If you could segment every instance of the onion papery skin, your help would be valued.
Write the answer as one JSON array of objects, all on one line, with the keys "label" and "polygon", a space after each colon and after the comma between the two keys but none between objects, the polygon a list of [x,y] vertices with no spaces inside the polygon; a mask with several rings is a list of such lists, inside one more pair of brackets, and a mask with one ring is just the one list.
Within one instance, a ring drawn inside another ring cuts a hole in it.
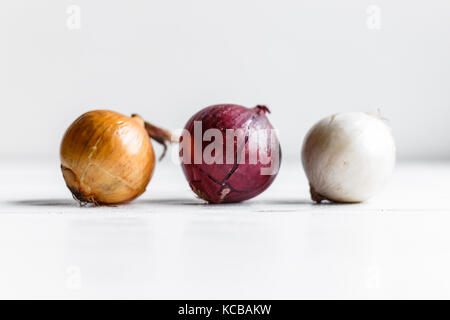
[{"label": "onion papery skin", "polygon": [[98,205],[112,205],[127,202],[136,198],[144,192],[152,176],[155,164],[155,157],[153,147],[148,134],[145,129],[143,120],[139,116],[128,117],[112,111],[104,110],[96,110],[85,113],[76,120],[72,124],[67,130],[63,138],[60,149],[61,169],[68,188],[76,199],[83,203],[92,203]]},{"label": "onion papery skin", "polygon": [[313,126],[306,136],[302,147],[302,161],[304,169],[310,184],[312,199],[319,203],[324,200],[345,203],[356,203],[365,201],[369,199],[385,186],[391,176],[395,166],[396,156],[396,148],[391,129],[383,119],[367,113],[356,112],[333,115],[323,119]]},{"label": "onion papery skin", "polygon": [[[182,168],[189,185],[198,197],[210,203],[229,203],[245,201],[258,195],[267,189],[276,178],[281,160],[281,151],[278,140],[275,134],[277,152],[267,151],[267,155],[270,163],[262,164],[259,158],[255,164],[248,161],[250,149],[247,138],[257,130],[274,130],[266,115],[268,108],[264,106],[258,106],[254,108],[248,108],[233,104],[221,104],[204,108],[189,119],[185,127],[191,138],[191,149],[194,149],[194,121],[202,121],[202,135],[209,129],[219,129],[223,137],[223,154],[225,159],[227,145],[226,134],[226,129],[243,129],[245,133],[245,163],[240,163],[227,164],[225,160],[221,163],[208,164],[203,161],[199,164],[194,164],[194,152],[192,151],[191,163],[182,163]],[[262,175],[260,169],[270,167],[273,161],[279,165],[272,175]],[[273,141],[266,139],[257,143],[257,147],[269,151]],[[234,139],[233,146],[235,156],[239,147],[238,140]],[[202,142],[202,153],[210,142]],[[180,156],[182,156],[181,148],[184,142],[180,142]]]}]

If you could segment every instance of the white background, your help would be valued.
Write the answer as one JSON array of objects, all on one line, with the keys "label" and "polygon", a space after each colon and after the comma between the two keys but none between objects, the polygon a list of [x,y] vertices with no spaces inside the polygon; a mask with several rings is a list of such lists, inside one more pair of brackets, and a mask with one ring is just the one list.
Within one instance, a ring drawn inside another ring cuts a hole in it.
[{"label": "white background", "polygon": [[[267,104],[272,110],[271,121],[279,131],[284,155],[298,160],[302,141],[306,132],[317,120],[330,114],[346,111],[367,111],[381,114],[390,121],[397,141],[400,159],[450,159],[450,90],[450,2],[446,0],[406,0],[382,1],[340,0],[274,1],[261,0],[117,1],[3,0],[0,4],[0,103],[3,119],[0,129],[0,156],[58,157],[59,144],[64,131],[73,120],[85,111],[97,108],[110,108],[126,114],[139,113],[148,120],[171,129],[183,127],[189,117],[200,109],[212,104],[227,102],[245,105]],[[81,29],[70,28],[71,14],[65,11],[71,4],[81,8]],[[377,25],[371,5],[381,11]]]},{"label": "white background", "polygon": [[[351,0],[256,0],[134,1],[88,0],[1,0],[0,5],[0,107],[2,111],[0,138],[0,298],[248,298],[450,298],[450,206],[448,201],[450,186],[450,4],[449,0],[379,0],[373,1]],[[171,129],[182,128],[189,117],[203,107],[225,101],[245,105],[267,104],[272,109],[271,122],[279,129],[284,158],[280,173],[272,186],[259,197],[239,204],[210,206],[195,198],[184,178],[179,165],[168,160],[158,163],[147,192],[130,204],[117,207],[80,208],[71,197],[59,169],[59,143],[66,128],[79,114],[95,108],[110,108],[126,114],[138,113],[152,122]],[[339,111],[379,111],[391,124],[398,145],[399,164],[388,187],[369,202],[355,205],[313,204],[309,198],[308,183],[300,165],[300,147],[306,131],[320,118]],[[81,8],[81,26],[76,29],[67,10],[71,4]]]}]

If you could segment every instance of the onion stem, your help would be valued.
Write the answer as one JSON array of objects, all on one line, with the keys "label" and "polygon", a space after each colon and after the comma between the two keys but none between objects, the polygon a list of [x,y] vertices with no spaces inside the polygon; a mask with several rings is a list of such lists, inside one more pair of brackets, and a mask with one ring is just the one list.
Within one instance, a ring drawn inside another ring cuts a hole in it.
[{"label": "onion stem", "polygon": [[[167,150],[167,143],[177,143],[179,142],[179,138],[177,138],[171,134],[171,132],[165,129],[156,126],[146,121],[144,121],[144,126],[146,131],[150,138],[154,140],[163,146],[164,149],[163,152],[159,158],[159,162],[163,159],[166,154]],[[139,117],[139,115],[133,113],[132,117]]]}]

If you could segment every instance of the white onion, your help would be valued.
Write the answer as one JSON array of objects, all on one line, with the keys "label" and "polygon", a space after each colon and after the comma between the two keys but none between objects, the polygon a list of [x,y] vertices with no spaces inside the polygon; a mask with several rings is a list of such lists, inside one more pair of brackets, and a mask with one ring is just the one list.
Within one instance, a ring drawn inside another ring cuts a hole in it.
[{"label": "white onion", "polygon": [[303,143],[302,156],[303,166],[310,183],[312,199],[317,202],[324,200],[340,202],[361,202],[370,198],[386,184],[392,173],[395,165],[396,151],[394,140],[390,128],[382,118],[366,113],[355,112],[334,115],[326,118],[317,123],[308,133]]}]

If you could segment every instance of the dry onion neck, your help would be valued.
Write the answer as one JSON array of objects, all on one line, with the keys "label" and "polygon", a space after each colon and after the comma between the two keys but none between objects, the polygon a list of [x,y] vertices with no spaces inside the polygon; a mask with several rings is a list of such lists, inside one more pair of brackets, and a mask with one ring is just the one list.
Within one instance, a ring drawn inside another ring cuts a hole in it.
[{"label": "dry onion neck", "polygon": [[[165,129],[156,126],[146,121],[144,121],[143,120],[145,129],[150,138],[154,140],[164,147],[163,152],[159,158],[159,162],[160,161],[165,157],[167,150],[167,143],[179,142],[177,141],[179,140],[175,138],[171,133],[171,132]],[[132,114],[132,118],[137,117],[141,118],[142,119],[138,114]]]}]

